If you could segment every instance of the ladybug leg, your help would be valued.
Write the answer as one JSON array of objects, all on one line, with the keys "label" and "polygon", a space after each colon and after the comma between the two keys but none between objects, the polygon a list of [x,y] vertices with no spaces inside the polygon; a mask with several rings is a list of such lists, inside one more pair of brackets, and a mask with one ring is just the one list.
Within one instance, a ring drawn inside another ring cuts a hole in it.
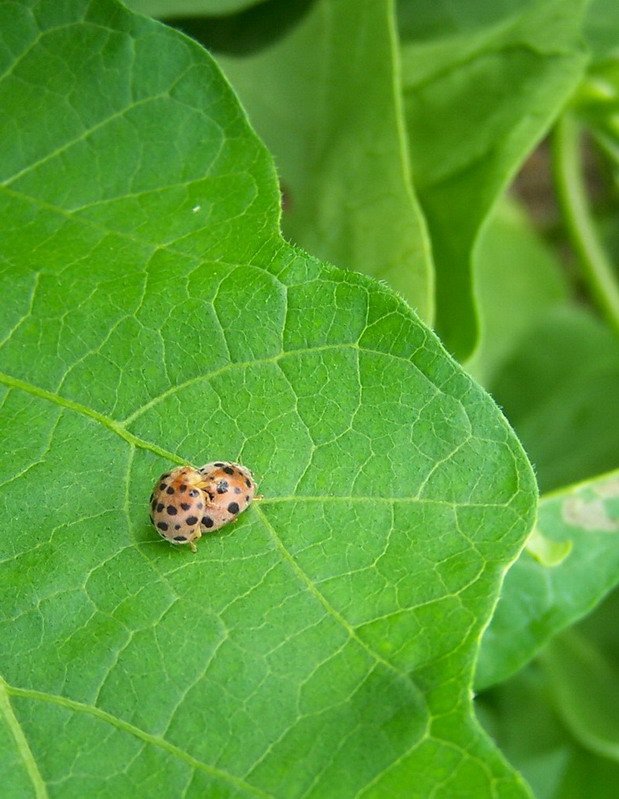
[{"label": "ladybug leg", "polygon": [[193,539],[189,540],[189,545],[193,553],[198,552],[196,547],[195,542],[201,538],[202,533],[199,527],[195,530]]}]

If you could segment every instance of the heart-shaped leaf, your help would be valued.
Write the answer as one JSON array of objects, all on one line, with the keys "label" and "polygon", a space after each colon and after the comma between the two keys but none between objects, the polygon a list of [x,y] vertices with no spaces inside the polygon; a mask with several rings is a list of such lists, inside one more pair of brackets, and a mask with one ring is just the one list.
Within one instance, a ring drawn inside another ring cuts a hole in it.
[{"label": "heart-shaped leaf", "polygon": [[[536,492],[532,472],[515,437],[488,396],[458,367],[399,297],[367,277],[326,266],[285,244],[278,234],[279,195],[273,166],[211,58],[193,42],[108,0],[56,3],[23,0],[2,3],[0,171],[4,311],[0,319],[2,407],[2,607],[4,791],[22,796],[339,796],[526,796],[527,789],[480,730],[470,710],[471,682],[478,641],[495,602],[502,573],[517,553],[532,520]],[[201,463],[219,458],[239,460],[254,470],[264,497],[230,527],[201,541],[196,555],[160,540],[148,523],[146,501],[155,477],[174,463]]]}]

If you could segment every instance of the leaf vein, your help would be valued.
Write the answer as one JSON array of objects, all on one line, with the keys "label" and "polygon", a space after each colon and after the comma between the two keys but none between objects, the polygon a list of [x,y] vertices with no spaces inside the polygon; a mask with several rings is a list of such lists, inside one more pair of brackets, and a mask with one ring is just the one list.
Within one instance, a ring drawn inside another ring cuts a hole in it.
[{"label": "leaf vein", "polygon": [[[144,742],[163,749],[173,756],[185,762],[194,769],[199,770],[218,778],[230,782],[235,786],[263,799],[273,799],[272,795],[223,770],[210,765],[196,758],[165,739],[150,733],[100,708],[73,700],[66,697],[35,690],[21,688],[4,683],[4,689],[6,694],[33,700],[37,700],[57,705],[72,711],[85,713],[134,736]],[[47,793],[37,794],[37,799],[47,799]]]},{"label": "leaf vein", "polygon": [[7,724],[12,733],[33,786],[35,793],[36,799],[48,799],[48,794],[45,783],[41,774],[29,745],[25,734],[11,706],[9,698],[9,687],[1,677],[0,679],[0,708],[3,714]]},{"label": "leaf vein", "polygon": [[399,677],[410,683],[411,679],[410,675],[395,666],[371,648],[358,634],[354,627],[335,609],[318,589],[316,585],[301,568],[291,554],[287,550],[276,531],[260,508],[255,508],[264,526],[284,559],[290,566],[296,575],[325,609],[346,631],[351,639],[355,641],[375,662],[380,664]]},{"label": "leaf vein", "polygon": [[186,462],[177,455],[167,451],[155,444],[142,439],[126,430],[122,424],[93,409],[35,385],[0,372],[0,383],[23,391],[87,417],[103,425],[133,446],[149,450],[162,457],[181,464]]}]

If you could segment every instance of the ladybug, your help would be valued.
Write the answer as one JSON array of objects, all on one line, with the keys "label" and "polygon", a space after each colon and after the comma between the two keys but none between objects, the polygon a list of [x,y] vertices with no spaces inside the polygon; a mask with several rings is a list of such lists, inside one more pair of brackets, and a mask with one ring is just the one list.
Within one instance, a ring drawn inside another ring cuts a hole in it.
[{"label": "ladybug", "polygon": [[204,532],[214,531],[237,519],[239,514],[246,509],[256,495],[256,484],[250,470],[236,463],[217,461],[205,465],[197,469],[191,466],[177,467],[159,477],[150,498],[150,519],[161,537],[176,545],[188,544],[193,552],[197,551],[195,543]]},{"label": "ladybug", "polygon": [[190,466],[181,466],[161,475],[158,479],[150,498],[150,519],[160,536],[174,544],[188,544],[192,550],[196,552],[195,541],[202,537],[201,521],[206,509],[208,498],[204,491],[206,484],[202,472]]},{"label": "ladybug", "polygon": [[226,524],[236,521],[238,515],[244,511],[255,497],[257,487],[251,471],[242,465],[232,462],[219,461],[206,464],[197,470],[202,474],[208,499],[208,504],[202,518],[201,525],[202,532],[219,529]]}]

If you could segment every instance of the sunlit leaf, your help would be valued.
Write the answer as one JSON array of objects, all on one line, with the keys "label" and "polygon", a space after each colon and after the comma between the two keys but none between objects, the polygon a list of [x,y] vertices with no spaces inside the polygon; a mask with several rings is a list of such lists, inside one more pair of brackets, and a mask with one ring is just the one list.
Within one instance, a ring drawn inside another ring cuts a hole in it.
[{"label": "sunlit leaf", "polygon": [[[480,730],[471,711],[471,682],[478,641],[494,605],[503,571],[516,555],[531,525],[536,497],[534,478],[518,441],[488,396],[466,375],[396,293],[367,277],[323,264],[284,243],[278,232],[279,196],[274,167],[212,59],[190,39],[104,0],[67,3],[3,2],[0,152],[3,313],[0,318],[2,409],[0,632],[3,682],[3,792],[7,795],[77,797],[351,797],[356,796],[523,797],[528,789]],[[147,498],[156,476],[177,462],[201,463],[218,458],[239,460],[255,471],[263,498],[221,533],[203,537],[196,555],[160,540],[147,521]]]}]

